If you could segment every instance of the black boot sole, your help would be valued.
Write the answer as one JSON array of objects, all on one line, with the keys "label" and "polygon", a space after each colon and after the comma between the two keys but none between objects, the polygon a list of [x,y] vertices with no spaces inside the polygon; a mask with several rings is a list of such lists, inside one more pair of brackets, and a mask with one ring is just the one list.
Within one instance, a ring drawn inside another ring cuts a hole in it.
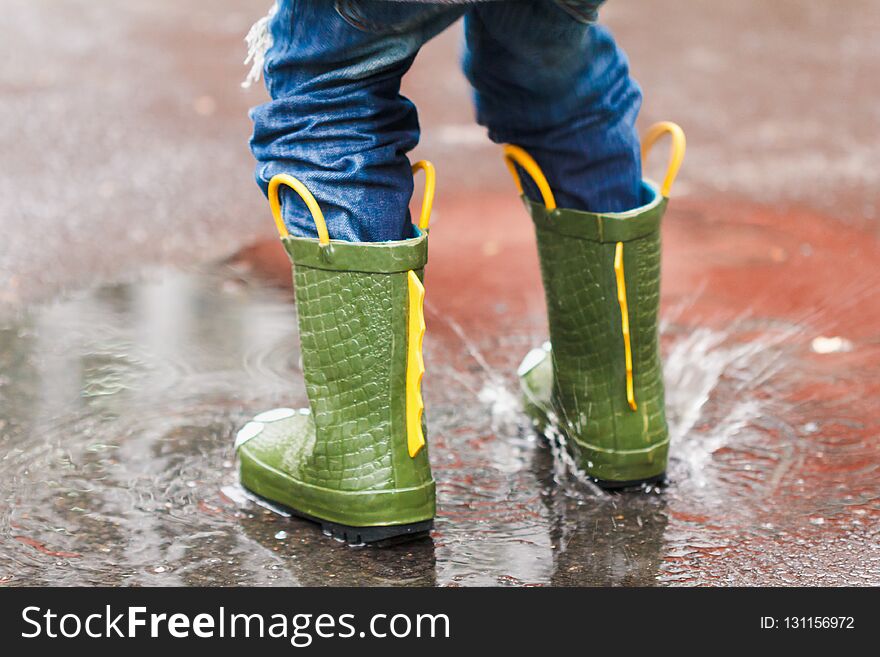
[{"label": "black boot sole", "polygon": [[613,481],[598,479],[590,476],[591,481],[604,490],[609,491],[623,491],[627,489],[639,488],[644,485],[653,484],[664,485],[667,481],[665,472],[649,478],[636,480],[624,481]]},{"label": "black boot sole", "polygon": [[379,547],[384,547],[417,540],[428,536],[434,525],[434,519],[408,524],[381,526],[350,526],[329,521],[307,514],[296,509],[265,498],[249,490],[245,489],[250,494],[266,503],[266,505],[282,510],[295,517],[311,522],[320,526],[323,533],[327,536],[346,543],[351,546],[358,546],[369,544]]}]

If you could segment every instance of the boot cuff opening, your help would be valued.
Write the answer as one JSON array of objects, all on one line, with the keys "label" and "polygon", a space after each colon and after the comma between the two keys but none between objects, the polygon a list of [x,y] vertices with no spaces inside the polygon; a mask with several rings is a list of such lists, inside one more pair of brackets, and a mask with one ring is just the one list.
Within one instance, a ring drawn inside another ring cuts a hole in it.
[{"label": "boot cuff opening", "polygon": [[388,242],[351,242],[332,240],[326,245],[321,245],[317,239],[289,236],[282,239],[282,243],[294,265],[334,271],[357,271],[371,273],[396,273],[422,269],[427,261],[427,233],[416,230],[417,235],[410,239]]},{"label": "boot cuff opening", "polygon": [[548,211],[544,204],[523,197],[523,201],[538,230],[548,231],[569,237],[599,242],[624,242],[644,237],[658,231],[668,200],[661,195],[656,184],[647,180],[643,180],[644,197],[649,201],[642,206],[623,212],[597,213],[561,208]]}]

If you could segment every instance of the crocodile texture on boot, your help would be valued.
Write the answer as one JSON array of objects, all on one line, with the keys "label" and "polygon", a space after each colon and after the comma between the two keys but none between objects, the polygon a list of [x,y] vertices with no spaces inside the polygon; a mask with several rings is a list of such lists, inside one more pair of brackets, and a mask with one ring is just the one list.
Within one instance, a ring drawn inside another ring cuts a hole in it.
[{"label": "crocodile texture on boot", "polygon": [[[294,265],[294,285],[309,410],[276,409],[257,416],[240,431],[237,443],[242,484],[256,494],[321,523],[326,531],[351,542],[367,542],[429,530],[435,513],[435,490],[426,449],[420,395],[421,362],[423,271],[427,258],[427,235],[421,232],[417,237],[397,242],[367,243],[330,242],[287,236],[281,239]],[[409,380],[414,367],[416,379]]]},{"label": "crocodile texture on boot", "polygon": [[566,447],[582,471],[610,488],[661,478],[667,465],[668,435],[664,403],[664,391],[658,341],[658,320],[660,281],[660,225],[667,201],[652,184],[644,183],[646,204],[629,212],[601,214],[554,208],[523,198],[534,222],[548,312],[550,344],[529,354],[519,370],[529,412],[560,432]]}]

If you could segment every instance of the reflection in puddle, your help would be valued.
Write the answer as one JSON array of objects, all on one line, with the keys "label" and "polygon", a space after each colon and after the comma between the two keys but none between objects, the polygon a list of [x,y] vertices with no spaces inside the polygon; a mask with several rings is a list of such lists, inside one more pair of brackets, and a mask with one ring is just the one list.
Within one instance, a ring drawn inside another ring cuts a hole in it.
[{"label": "reflection in puddle", "polygon": [[[430,426],[431,459],[438,484],[439,516],[431,539],[386,549],[353,549],[325,538],[315,526],[254,504],[237,485],[232,445],[235,430],[260,409],[306,404],[298,363],[295,311],[288,294],[241,279],[234,269],[220,267],[205,271],[165,274],[150,282],[99,288],[0,322],[0,482],[0,581],[9,584],[242,585],[650,585],[659,582],[750,582],[749,576],[719,567],[719,559],[736,559],[744,519],[754,515],[756,500],[782,483],[782,473],[797,457],[794,431],[764,393],[785,357],[786,330],[743,324],[721,332],[668,325],[664,335],[673,445],[670,483],[665,489],[608,495],[563,471],[549,446],[536,438],[518,408],[514,368],[496,357],[436,308],[428,307],[434,333],[426,345],[429,374],[425,390]],[[507,351],[516,359],[541,337],[522,332],[506,336]],[[745,523],[772,544],[780,528]]]}]

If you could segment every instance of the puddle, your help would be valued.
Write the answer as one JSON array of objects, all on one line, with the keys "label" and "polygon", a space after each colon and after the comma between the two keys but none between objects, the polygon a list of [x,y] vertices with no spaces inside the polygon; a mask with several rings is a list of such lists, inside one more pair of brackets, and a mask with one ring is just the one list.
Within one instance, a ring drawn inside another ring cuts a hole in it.
[{"label": "puddle", "polygon": [[[536,438],[518,406],[515,360],[542,338],[532,329],[507,332],[502,351],[485,335],[471,335],[436,306],[428,305],[426,401],[429,413],[431,458],[438,484],[439,514],[431,539],[386,549],[350,548],[327,539],[312,525],[257,504],[237,485],[232,443],[237,428],[260,409],[305,404],[291,296],[224,266],[193,271],[167,271],[145,282],[99,288],[7,318],[0,325],[0,581],[6,585],[529,585],[703,583],[803,582],[804,572],[822,571],[826,583],[877,583],[878,552],[869,499],[813,499],[781,509],[768,502],[792,485],[811,457],[797,445],[803,435],[827,435],[825,426],[796,423],[796,403],[767,391],[784,389],[792,358],[791,327],[743,319],[722,329],[691,329],[672,313],[663,324],[673,444],[668,487],[625,494],[605,494],[568,473],[550,446]],[[859,559],[841,560],[841,551],[822,538],[829,530],[864,548]]]}]

